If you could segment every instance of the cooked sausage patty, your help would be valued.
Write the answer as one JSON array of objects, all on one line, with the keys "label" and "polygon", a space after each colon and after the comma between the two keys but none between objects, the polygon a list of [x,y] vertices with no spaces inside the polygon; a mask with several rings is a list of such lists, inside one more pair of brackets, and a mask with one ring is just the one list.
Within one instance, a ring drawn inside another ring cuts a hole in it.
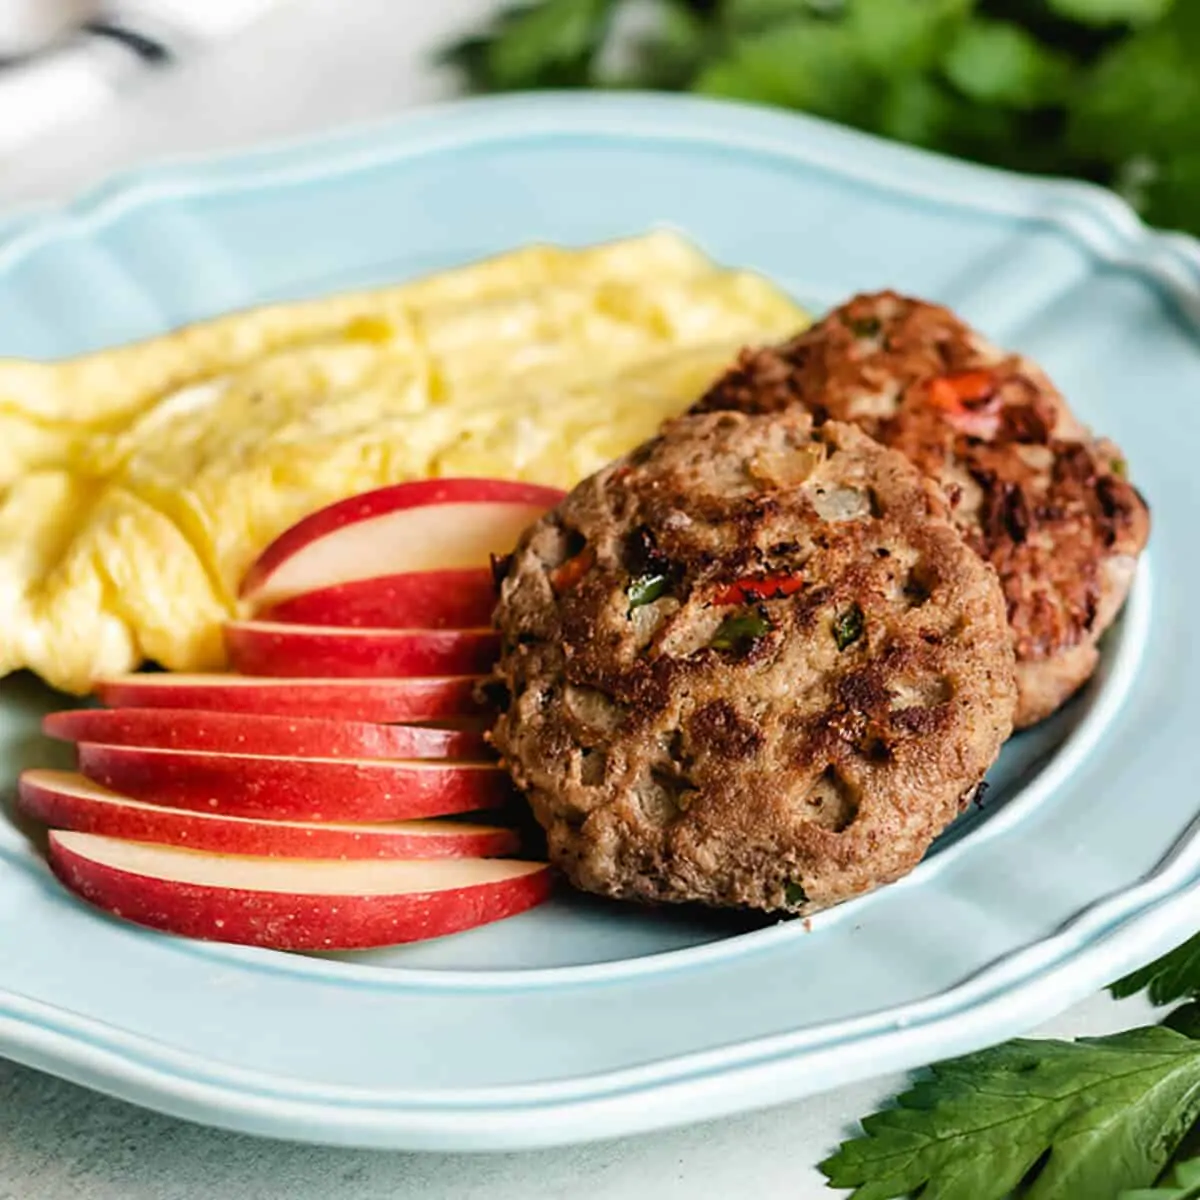
[{"label": "cooked sausage patty", "polygon": [[1090,437],[1046,375],[1028,359],[999,351],[943,307],[886,292],[855,297],[804,334],[781,346],[744,352],[737,365],[715,384],[694,410],[780,411],[798,405],[820,420],[851,421],[884,444],[900,451],[943,487],[955,521],[975,550],[996,568],[1003,587],[1016,655],[1019,696],[1016,725],[1027,726],[1052,713],[1090,677],[1098,660],[1097,642],[1123,605],[1149,531],[1148,507],[1126,478],[1122,454],[1112,443]]},{"label": "cooked sausage patty", "polygon": [[580,888],[614,897],[810,912],[876,887],[909,871],[971,796],[1011,729],[1015,697],[1013,658],[998,581],[952,526],[939,490],[898,453],[884,449],[852,426],[828,421],[817,429],[802,409],[773,417],[726,413],[681,418],[639,449],[586,480],[524,536],[504,578],[496,618],[504,640],[497,676],[508,696],[492,738],[547,833],[551,858]]}]

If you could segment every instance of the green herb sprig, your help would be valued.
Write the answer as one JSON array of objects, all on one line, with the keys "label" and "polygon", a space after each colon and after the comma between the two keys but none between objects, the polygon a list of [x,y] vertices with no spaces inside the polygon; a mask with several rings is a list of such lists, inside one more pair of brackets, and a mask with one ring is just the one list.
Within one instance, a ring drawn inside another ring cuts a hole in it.
[{"label": "green herb sprig", "polygon": [[450,47],[444,54],[474,91],[496,91],[550,87],[665,88],[740,99],[802,110],[919,146],[1018,170],[1076,176],[1116,188],[1153,223],[1200,233],[1200,5],[1193,0],[537,0],[511,6],[488,27]]},{"label": "green herb sprig", "polygon": [[846,1143],[820,1167],[833,1186],[854,1187],[853,1200],[889,1200],[918,1192],[942,1200],[1002,1200],[1015,1193],[1027,1200],[1116,1200],[1125,1190],[1154,1186],[1200,1115],[1200,1043],[1170,1029],[1150,1026],[1102,1038],[1068,1041],[1022,1039],[932,1067],[930,1076],[899,1097],[896,1105],[863,1120],[864,1135]]},{"label": "green herb sprig", "polygon": [[1132,973],[1113,984],[1109,990],[1115,998],[1124,998],[1145,990],[1154,1005],[1166,1005],[1181,999],[1200,996],[1200,933],[1142,969]]},{"label": "green herb sprig", "polygon": [[1119,1200],[1200,1200],[1200,1159],[1192,1159],[1176,1165],[1166,1179],[1156,1187],[1127,1190],[1121,1193]]}]

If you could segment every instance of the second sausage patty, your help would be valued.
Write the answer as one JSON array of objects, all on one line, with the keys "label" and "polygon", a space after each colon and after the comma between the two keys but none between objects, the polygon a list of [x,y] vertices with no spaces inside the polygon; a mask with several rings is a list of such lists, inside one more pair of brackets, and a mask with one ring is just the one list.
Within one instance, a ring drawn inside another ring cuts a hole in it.
[{"label": "second sausage patty", "polygon": [[1150,529],[1147,505],[1125,476],[1124,458],[1115,444],[1090,436],[1045,374],[1026,357],[1000,352],[946,308],[889,292],[854,297],[805,333],[782,345],[749,351],[697,404],[695,411],[773,412],[800,406],[818,420],[852,421],[886,446],[899,450],[943,487],[955,521],[974,549],[997,569],[1004,592],[1016,655],[1019,696],[1016,726],[1027,726],[1049,715],[1090,677],[1098,660],[1097,642],[1123,605]]}]

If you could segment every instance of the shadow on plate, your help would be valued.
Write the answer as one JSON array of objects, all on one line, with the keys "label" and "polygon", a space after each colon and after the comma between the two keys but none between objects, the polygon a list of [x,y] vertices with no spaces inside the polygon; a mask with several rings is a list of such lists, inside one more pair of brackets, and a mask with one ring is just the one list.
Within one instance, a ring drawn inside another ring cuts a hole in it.
[{"label": "shadow on plate", "polygon": [[70,770],[74,766],[74,756],[71,747],[46,737],[41,733],[40,726],[44,714],[79,702],[75,699],[52,690],[31,674],[22,672],[0,681],[0,819],[15,827],[43,853],[45,848],[45,829],[39,824],[28,820],[16,809],[16,782],[20,773],[27,768],[39,767]]}]

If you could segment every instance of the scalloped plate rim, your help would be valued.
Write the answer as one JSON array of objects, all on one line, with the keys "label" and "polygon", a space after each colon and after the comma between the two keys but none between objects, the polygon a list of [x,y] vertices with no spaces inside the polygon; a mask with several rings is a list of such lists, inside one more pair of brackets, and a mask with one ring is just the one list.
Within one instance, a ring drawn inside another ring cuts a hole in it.
[{"label": "scalloped plate rim", "polygon": [[[1195,824],[1156,869],[1129,888],[1083,909],[1054,935],[1016,950],[966,981],[924,1000],[843,1021],[563,1082],[474,1089],[459,1097],[312,1085],[293,1078],[206,1064],[204,1058],[0,988],[0,1045],[11,1057],[177,1115],[255,1132],[350,1144],[416,1148],[508,1149],[619,1135],[769,1104],[813,1091],[794,1077],[802,1063],[812,1071],[824,1055],[840,1055],[822,1088],[964,1050],[1024,1028],[1157,954],[1194,928],[1190,910],[1200,891],[1200,841]],[[737,146],[793,158],[900,193],[976,211],[1031,216],[1178,297],[1195,301],[1200,282],[1200,244],[1181,234],[1152,232],[1118,197],[1086,183],[1027,179],[951,160],[802,117],[724,103],[653,96],[596,97],[569,94],[453,103],[344,133],[286,142],[270,148],[124,172],[68,206],[41,206],[0,222],[0,270],[58,234],[99,225],[157,199],[323,178],[353,169],[356,162],[389,161],[428,149],[418,135],[434,137],[441,121],[507,125],[544,119],[567,135],[617,132],[625,140],[648,138],[727,144],[733,128],[749,125]],[[946,181],[932,188],[897,175],[898,163],[934,164]],[[1015,203],[984,202],[970,187],[981,179],[1002,183]],[[648,112],[660,125],[649,132],[619,128],[631,111]],[[651,1110],[621,1102],[648,1090],[673,1099]],[[781,136],[800,127],[825,144],[821,152]],[[442,146],[487,139],[495,133],[484,128],[443,139]],[[1049,966],[1035,961],[1051,947],[1062,947],[1062,958]],[[467,1134],[455,1120],[467,1107],[476,1120]],[[1035,196],[1070,203],[1048,207],[1029,203]],[[822,1033],[837,1033],[819,1046],[806,1046]]]}]

